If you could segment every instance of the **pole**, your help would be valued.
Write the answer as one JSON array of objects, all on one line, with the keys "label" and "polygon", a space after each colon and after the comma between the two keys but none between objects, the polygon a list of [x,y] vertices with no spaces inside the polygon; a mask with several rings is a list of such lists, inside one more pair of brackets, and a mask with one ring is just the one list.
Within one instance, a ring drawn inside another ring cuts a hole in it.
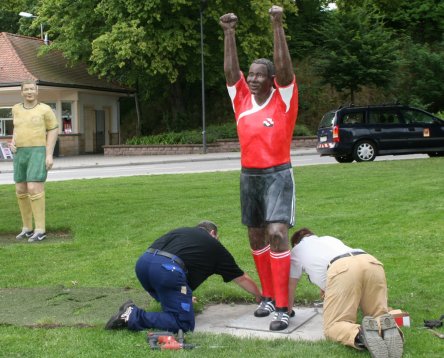
[{"label": "pole", "polygon": [[206,133],[205,112],[205,90],[204,67],[204,58],[203,35],[203,10],[204,4],[203,0],[201,3],[200,14],[200,20],[201,42],[201,71],[202,93],[202,125],[203,131],[202,129],[203,150],[203,154],[207,153]]},{"label": "pole", "polygon": [[41,35],[41,39],[44,40],[43,27],[43,23],[40,24]]}]

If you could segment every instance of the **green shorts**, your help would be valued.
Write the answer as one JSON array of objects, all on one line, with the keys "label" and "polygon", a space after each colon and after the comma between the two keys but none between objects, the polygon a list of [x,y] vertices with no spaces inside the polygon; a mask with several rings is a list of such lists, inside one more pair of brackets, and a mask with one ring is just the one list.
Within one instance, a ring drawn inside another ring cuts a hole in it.
[{"label": "green shorts", "polygon": [[46,147],[43,146],[39,147],[21,147],[17,148],[17,151],[14,156],[14,180],[16,183],[29,182],[45,182],[47,177],[46,162]]}]

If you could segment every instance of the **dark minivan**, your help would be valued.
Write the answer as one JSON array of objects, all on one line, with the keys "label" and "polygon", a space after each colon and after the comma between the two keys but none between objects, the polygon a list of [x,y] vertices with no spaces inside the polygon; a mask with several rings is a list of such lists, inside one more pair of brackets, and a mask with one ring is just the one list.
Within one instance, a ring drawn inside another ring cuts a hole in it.
[{"label": "dark minivan", "polygon": [[317,151],[322,156],[333,156],[338,162],[342,163],[373,161],[376,156],[421,153],[431,156],[444,156],[444,120],[420,109],[402,105],[372,105],[370,106],[355,106],[341,107],[325,114],[320,123],[317,134]]}]

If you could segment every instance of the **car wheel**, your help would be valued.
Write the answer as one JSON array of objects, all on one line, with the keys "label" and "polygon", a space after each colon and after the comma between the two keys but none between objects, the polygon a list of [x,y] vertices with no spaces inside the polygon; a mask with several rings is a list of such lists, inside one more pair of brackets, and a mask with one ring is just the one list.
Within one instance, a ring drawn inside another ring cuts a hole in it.
[{"label": "car wheel", "polygon": [[361,141],[356,144],[353,151],[353,158],[358,162],[367,162],[372,161],[375,159],[376,155],[376,147],[374,143],[370,141]]},{"label": "car wheel", "polygon": [[428,153],[429,157],[439,157],[444,156],[444,152],[430,152],[432,153]]},{"label": "car wheel", "polygon": [[352,155],[345,155],[341,156],[336,156],[334,157],[337,162],[340,163],[349,163],[353,162],[354,159],[353,159]]}]

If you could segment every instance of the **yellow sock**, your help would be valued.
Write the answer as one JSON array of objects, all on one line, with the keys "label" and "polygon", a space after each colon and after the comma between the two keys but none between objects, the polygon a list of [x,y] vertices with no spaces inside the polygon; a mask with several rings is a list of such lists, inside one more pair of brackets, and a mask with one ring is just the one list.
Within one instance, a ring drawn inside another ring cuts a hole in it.
[{"label": "yellow sock", "polygon": [[22,223],[23,225],[22,229],[26,231],[31,231],[33,226],[32,225],[32,210],[31,206],[30,197],[28,193],[21,194],[17,193],[16,194],[18,204],[22,219]]},{"label": "yellow sock", "polygon": [[37,194],[33,195],[30,196],[31,202],[32,212],[34,216],[35,226],[35,232],[45,233],[46,232],[45,227],[45,193],[43,190],[42,192]]}]

